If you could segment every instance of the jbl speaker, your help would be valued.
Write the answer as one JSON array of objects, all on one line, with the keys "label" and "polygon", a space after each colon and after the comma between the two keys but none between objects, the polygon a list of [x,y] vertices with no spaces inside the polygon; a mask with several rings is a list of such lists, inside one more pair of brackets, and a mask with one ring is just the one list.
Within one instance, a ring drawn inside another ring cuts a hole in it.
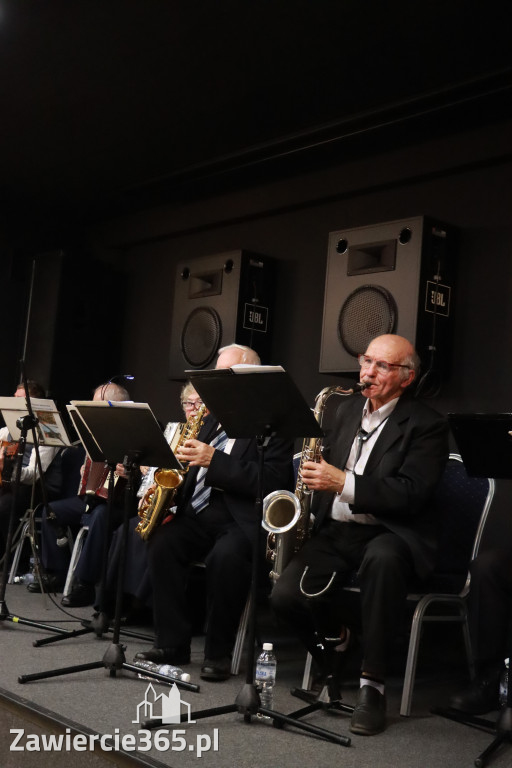
[{"label": "jbl speaker", "polygon": [[446,376],[449,365],[453,315],[453,284],[455,273],[456,231],[445,224],[421,216],[363,227],[331,232],[329,237],[320,364],[320,372],[339,373],[359,371],[357,356],[365,351],[370,341],[381,334],[394,333],[404,336],[414,344],[422,361],[422,369]]},{"label": "jbl speaker", "polygon": [[185,370],[198,370],[213,367],[218,349],[232,343],[239,343],[250,347],[257,351],[263,362],[267,362],[270,354],[274,276],[274,264],[270,258],[238,250],[195,259],[179,263],[177,267],[173,308],[169,373],[170,379],[185,379]]}]

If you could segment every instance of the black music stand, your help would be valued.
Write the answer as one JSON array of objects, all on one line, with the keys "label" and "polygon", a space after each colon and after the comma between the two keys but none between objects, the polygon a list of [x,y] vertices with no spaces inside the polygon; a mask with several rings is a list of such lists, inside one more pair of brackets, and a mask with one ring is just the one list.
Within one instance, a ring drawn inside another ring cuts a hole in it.
[{"label": "black music stand", "polygon": [[[284,370],[268,369],[264,366],[235,366],[230,369],[218,369],[207,371],[186,371],[194,386],[209,409],[220,422],[229,438],[255,438],[258,451],[259,464],[258,493],[255,503],[258,519],[263,520],[263,487],[264,453],[271,437],[288,438],[322,436],[322,431],[308,406],[292,380]],[[243,714],[245,722],[250,722],[252,717],[260,713],[271,718],[275,727],[282,727],[287,724],[343,746],[350,746],[350,738],[297,720],[298,712],[288,715],[261,707],[260,697],[253,680],[256,631],[256,614],[260,527],[257,527],[253,544],[251,591],[251,608],[249,618],[249,646],[245,683],[233,704],[191,713],[190,718],[199,719],[236,712]],[[146,729],[161,726],[161,719],[151,719],[143,724]],[[186,722],[188,717],[184,714],[181,721]]]},{"label": "black music stand", "polygon": [[[12,497],[5,553],[0,584],[0,621],[9,621],[13,623],[43,629],[61,635],[67,633],[64,629],[18,616],[10,613],[5,600],[5,593],[8,579],[9,559],[13,541],[18,493],[21,480],[22,463],[27,442],[32,442],[36,453],[36,463],[42,496],[43,504],[48,507],[47,497],[39,451],[39,443],[56,446],[70,445],[69,439],[54,403],[50,400],[30,398],[24,364],[24,360],[20,361],[23,386],[26,394],[26,398],[0,398],[0,407],[11,436],[18,441],[18,450],[16,455],[12,486]],[[42,583],[39,559],[32,535],[31,542],[35,565],[36,574],[42,589]],[[29,431],[32,437],[29,441]]]},{"label": "black music stand", "polygon": [[[70,630],[34,641],[34,647],[40,647],[94,632],[99,639],[107,632],[111,630],[111,620],[105,609],[105,594],[107,575],[109,539],[105,537],[102,555],[102,567],[98,593],[98,611],[94,614],[92,619],[81,620],[82,629]],[[72,403],[67,408],[70,419],[91,462],[106,463],[107,459],[94,436],[80,414],[76,404]],[[110,483],[113,479],[115,465],[109,465],[109,481],[107,501],[107,515],[110,526],[113,518],[113,504],[114,490],[110,487]],[[122,628],[121,634],[134,638],[151,641],[152,637]]]},{"label": "black music stand", "polygon": [[[113,678],[121,668],[136,673],[141,671],[141,667],[125,662],[125,647],[119,643],[124,572],[126,561],[126,548],[133,488],[133,477],[135,469],[142,463],[152,466],[163,466],[173,469],[180,469],[181,465],[172,452],[152,412],[147,404],[123,402],[95,401],[91,402],[73,401],[77,413],[97,445],[100,453],[112,468],[122,461],[126,471],[127,479],[124,497],[124,508],[121,555],[119,565],[114,625],[112,642],[101,660],[89,663],[38,673],[20,676],[17,682],[22,683],[105,667]],[[169,678],[158,673],[144,670],[144,676],[168,683]],[[199,691],[199,686],[177,679],[175,684],[194,692]],[[113,489],[113,472],[110,472],[109,496],[111,500]]]},{"label": "black music stand", "polygon": [[[468,475],[476,477],[491,477],[495,479],[512,479],[512,414],[507,413],[493,414],[451,414],[447,415]],[[505,741],[512,744],[512,679],[509,672],[507,699],[506,704],[501,709],[495,723],[487,719],[466,714],[451,708],[433,708],[433,713],[460,723],[492,733],[496,736],[489,745],[475,760],[475,767],[483,768],[491,757]],[[509,650],[509,659],[512,659],[512,646]]]}]

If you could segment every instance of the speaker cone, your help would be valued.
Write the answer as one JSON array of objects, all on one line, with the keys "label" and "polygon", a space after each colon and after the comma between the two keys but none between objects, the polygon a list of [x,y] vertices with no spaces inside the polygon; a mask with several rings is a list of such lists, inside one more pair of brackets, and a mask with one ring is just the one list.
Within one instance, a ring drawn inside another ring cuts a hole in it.
[{"label": "speaker cone", "polygon": [[205,306],[195,308],[189,315],[183,327],[180,343],[182,352],[186,362],[191,368],[203,368],[209,365],[214,358],[220,345],[222,326],[220,316],[212,307]]},{"label": "speaker cone", "polygon": [[391,293],[381,286],[373,285],[363,285],[356,289],[347,297],[340,310],[338,321],[338,338],[345,350],[354,357],[364,352],[372,339],[383,334],[394,333],[397,319],[397,309],[395,301]]}]

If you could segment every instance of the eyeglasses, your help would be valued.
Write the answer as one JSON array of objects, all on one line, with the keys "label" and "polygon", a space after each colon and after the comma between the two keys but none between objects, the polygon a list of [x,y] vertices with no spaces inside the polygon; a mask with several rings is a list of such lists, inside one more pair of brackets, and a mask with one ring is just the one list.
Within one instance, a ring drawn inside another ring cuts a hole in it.
[{"label": "eyeglasses", "polygon": [[183,401],[181,401],[181,406],[182,404],[183,409],[193,409],[198,410],[203,404],[202,400],[193,401],[187,400]]},{"label": "eyeglasses", "polygon": [[393,367],[397,367],[410,368],[410,366],[403,364],[390,363],[386,361],[382,360],[377,360],[373,358],[366,355],[358,355],[358,361],[361,368],[369,368],[373,363],[381,373],[389,373]]}]

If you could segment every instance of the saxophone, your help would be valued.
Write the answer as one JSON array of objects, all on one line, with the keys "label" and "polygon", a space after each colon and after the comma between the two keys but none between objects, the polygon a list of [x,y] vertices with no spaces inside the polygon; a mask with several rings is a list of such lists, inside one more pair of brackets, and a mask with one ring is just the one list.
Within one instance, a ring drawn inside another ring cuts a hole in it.
[{"label": "saxophone", "polygon": [[[264,498],[262,526],[268,532],[266,552],[267,558],[272,564],[270,576],[273,581],[277,580],[293,555],[298,551],[311,533],[311,508],[312,492],[303,481],[302,474],[303,465],[307,461],[320,462],[323,445],[323,437],[304,439],[302,450],[293,460],[300,457],[297,473],[295,493],[285,490],[274,491]],[[323,416],[327,401],[332,395],[349,396],[365,388],[366,384],[362,382],[357,384],[351,389],[345,389],[339,386],[326,387],[316,396],[313,414],[321,427]]]},{"label": "saxophone", "polygon": [[[188,470],[188,465],[179,470],[158,468],[154,473],[154,485],[147,490],[140,503],[138,513],[140,520],[135,529],[143,540],[147,540],[155,528],[159,526],[173,505],[177,490],[181,485]],[[170,446],[175,453],[187,440],[196,438],[202,425],[206,409],[204,402],[194,416],[189,419],[186,423],[180,424],[174,433]]]}]

